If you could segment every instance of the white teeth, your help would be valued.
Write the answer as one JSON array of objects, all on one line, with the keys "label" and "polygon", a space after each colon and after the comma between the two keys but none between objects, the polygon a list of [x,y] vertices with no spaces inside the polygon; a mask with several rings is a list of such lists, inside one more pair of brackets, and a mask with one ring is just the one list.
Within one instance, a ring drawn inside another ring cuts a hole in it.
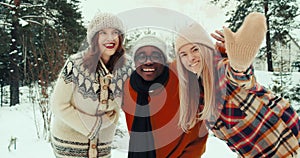
[{"label": "white teeth", "polygon": [[194,62],[196,63],[190,64],[190,67],[196,66],[198,63],[199,62]]},{"label": "white teeth", "polygon": [[114,45],[111,43],[107,44],[105,44],[105,46],[110,47],[112,47]]},{"label": "white teeth", "polygon": [[146,72],[151,72],[155,71],[155,69],[141,69]]}]

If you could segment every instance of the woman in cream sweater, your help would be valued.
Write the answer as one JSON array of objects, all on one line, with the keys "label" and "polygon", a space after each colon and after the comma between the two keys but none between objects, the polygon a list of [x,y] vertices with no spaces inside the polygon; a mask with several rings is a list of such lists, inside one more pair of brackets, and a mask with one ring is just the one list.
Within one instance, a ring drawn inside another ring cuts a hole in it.
[{"label": "woman in cream sweater", "polygon": [[119,115],[119,109],[121,102],[121,94],[123,86],[123,82],[131,72],[130,63],[127,62],[122,45],[124,37],[124,33],[122,21],[116,16],[109,13],[98,13],[92,20],[89,25],[87,31],[87,40],[89,45],[88,49],[70,56],[66,62],[57,80],[54,91],[51,98],[51,108],[54,115],[51,132],[52,133],[51,142],[56,157],[110,157],[111,147],[112,142]]}]

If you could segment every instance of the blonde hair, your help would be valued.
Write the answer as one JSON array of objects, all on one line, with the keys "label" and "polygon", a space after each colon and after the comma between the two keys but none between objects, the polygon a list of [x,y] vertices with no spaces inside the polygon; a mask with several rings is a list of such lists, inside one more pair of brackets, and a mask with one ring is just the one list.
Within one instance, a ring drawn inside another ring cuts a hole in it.
[{"label": "blonde hair", "polygon": [[[176,54],[177,62],[177,66],[179,81],[180,110],[179,125],[186,133],[190,129],[200,120],[205,120],[205,119],[209,120],[217,116],[216,104],[216,100],[215,96],[216,94],[215,75],[215,71],[214,58],[215,50],[202,44],[195,43],[199,45],[200,50],[201,54],[200,54],[203,59],[203,68],[200,76],[202,79],[202,83],[198,83],[198,79],[197,76],[185,68],[182,63],[178,51]],[[202,111],[199,111],[199,107],[200,89],[194,86],[199,84],[203,84],[204,94],[204,107]]]}]

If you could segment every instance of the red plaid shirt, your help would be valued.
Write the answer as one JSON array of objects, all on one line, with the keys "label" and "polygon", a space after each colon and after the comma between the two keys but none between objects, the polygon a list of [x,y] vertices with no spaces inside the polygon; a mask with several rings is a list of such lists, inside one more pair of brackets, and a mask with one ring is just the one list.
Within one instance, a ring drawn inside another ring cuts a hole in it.
[{"label": "red plaid shirt", "polygon": [[235,152],[242,157],[257,158],[265,157],[268,158],[272,158],[295,157],[296,152],[299,148],[300,140],[300,126],[299,117],[290,105],[289,102],[280,97],[276,96],[265,88],[257,83],[253,74],[253,70],[251,67],[244,73],[234,71],[234,70],[227,66],[228,60],[224,58],[219,65],[226,67],[226,73],[219,82],[220,86],[221,87],[225,88],[226,94],[224,98],[224,103],[219,117],[213,125],[212,130],[216,137],[225,141],[231,150]]}]

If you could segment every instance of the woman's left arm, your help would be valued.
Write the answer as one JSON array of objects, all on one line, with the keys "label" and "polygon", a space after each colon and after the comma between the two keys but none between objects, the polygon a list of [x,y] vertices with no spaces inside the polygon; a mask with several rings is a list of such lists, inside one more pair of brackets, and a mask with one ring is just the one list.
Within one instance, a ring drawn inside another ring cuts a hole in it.
[{"label": "woman's left arm", "polygon": [[[227,65],[226,68],[226,76],[230,83],[238,87],[241,87],[247,89],[252,89],[252,90],[257,88],[257,84],[256,79],[254,74],[254,70],[252,65],[245,71],[239,71],[235,70],[231,67]],[[223,59],[226,60],[228,59]]]},{"label": "woman's left arm", "polygon": [[261,13],[254,12],[247,15],[243,23],[236,33],[232,32],[229,28],[224,27],[224,32],[225,44],[226,52],[228,56],[228,64],[226,74],[227,78],[231,81],[231,83],[237,86],[249,89],[255,88],[256,83],[255,76],[254,76],[252,63],[258,51],[267,31],[266,22],[265,16]]}]

